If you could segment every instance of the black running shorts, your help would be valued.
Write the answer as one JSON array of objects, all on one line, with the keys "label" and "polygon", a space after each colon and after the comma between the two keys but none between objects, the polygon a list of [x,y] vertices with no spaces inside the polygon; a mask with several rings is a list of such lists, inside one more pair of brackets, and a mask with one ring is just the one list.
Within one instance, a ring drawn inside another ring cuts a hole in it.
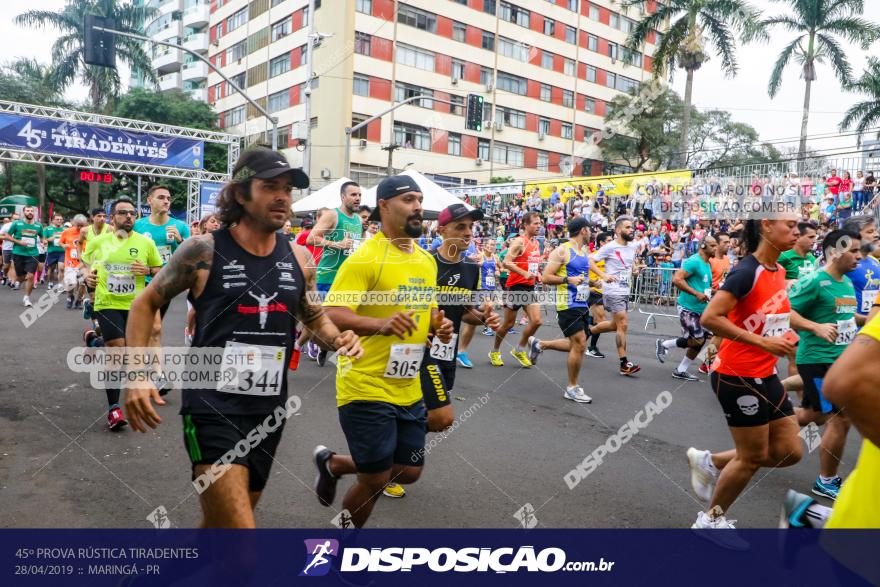
[{"label": "black running shorts", "polygon": [[384,402],[368,401],[354,401],[338,407],[339,420],[347,441],[349,450],[358,472],[363,473],[378,473],[390,470],[393,464],[408,466],[423,466],[427,415],[424,402],[421,400],[408,406],[400,406]]},{"label": "black running shorts", "polygon": [[120,338],[124,339],[127,324],[128,310],[106,309],[95,311],[94,313],[100,327],[102,336],[106,342],[112,341]]},{"label": "black running shorts", "polygon": [[38,265],[38,257],[36,256],[13,254],[12,258],[16,276],[19,280],[23,281],[26,275],[35,273]]},{"label": "black running shorts", "polygon": [[837,414],[840,413],[840,409],[829,402],[823,395],[822,390],[824,379],[832,364],[797,364],[797,370],[803,381],[803,395],[801,407],[825,414],[833,413]]},{"label": "black running shorts", "polygon": [[538,303],[535,287],[534,285],[520,284],[515,284],[508,287],[504,296],[504,307],[511,310],[518,310],[526,306]]},{"label": "black running shorts", "polygon": [[570,337],[580,332],[585,332],[589,335],[589,325],[591,317],[588,307],[572,308],[557,311],[558,324],[564,337]]},{"label": "black running shorts", "polygon": [[710,376],[712,388],[723,409],[729,427],[749,427],[765,425],[774,420],[793,415],[793,407],[777,375],[772,375],[765,378],[747,378],[719,373],[715,371]]}]

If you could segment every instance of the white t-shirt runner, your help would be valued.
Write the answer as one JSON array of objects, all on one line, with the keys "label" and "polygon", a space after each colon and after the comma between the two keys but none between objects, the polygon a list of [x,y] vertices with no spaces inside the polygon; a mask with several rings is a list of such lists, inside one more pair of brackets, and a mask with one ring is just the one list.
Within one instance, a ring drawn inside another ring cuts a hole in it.
[{"label": "white t-shirt runner", "polygon": [[607,282],[603,284],[603,294],[608,295],[619,295],[624,296],[629,295],[633,268],[638,246],[634,241],[623,245],[613,241],[603,246],[596,252],[594,257],[595,261],[605,261],[604,273],[616,277],[614,282]]}]

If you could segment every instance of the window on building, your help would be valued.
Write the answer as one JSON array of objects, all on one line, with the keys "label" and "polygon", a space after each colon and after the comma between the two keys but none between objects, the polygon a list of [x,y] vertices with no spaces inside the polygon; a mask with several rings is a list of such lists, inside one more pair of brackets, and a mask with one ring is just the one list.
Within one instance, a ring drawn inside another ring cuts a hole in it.
[{"label": "window on building", "polygon": [[[355,131],[351,134],[352,138],[357,139],[362,139],[366,140],[368,137],[368,127],[371,125],[367,125],[362,127]],[[352,117],[351,128],[352,128],[365,121],[369,117],[365,115],[352,113]]]},{"label": "window on building", "polygon": [[541,63],[542,67],[549,69],[553,69],[553,55],[545,51],[542,52]]},{"label": "window on building", "polygon": [[289,35],[292,31],[292,17],[289,16],[271,25],[271,41],[273,42],[285,36]]},{"label": "window on building", "polygon": [[238,11],[227,18],[226,25],[226,33],[230,32],[242,26],[247,22],[248,16],[248,9],[247,7]]},{"label": "window on building", "polygon": [[555,34],[555,20],[544,18],[543,29],[545,35],[554,36]]},{"label": "window on building", "polygon": [[465,66],[464,62],[456,59],[452,59],[451,74],[454,79],[459,79],[459,80],[464,78]]},{"label": "window on building", "polygon": [[[247,85],[247,72],[242,72],[234,76],[230,76],[230,80],[241,88],[244,89]],[[230,95],[237,92],[232,87],[227,84],[227,89],[226,94]]]},{"label": "window on building", "polygon": [[596,21],[600,20],[600,11],[598,7],[594,5],[590,5],[588,13],[589,18]]},{"label": "window on building", "polygon": [[565,38],[567,43],[573,44],[577,44],[577,28],[567,25],[566,24],[565,33]]},{"label": "window on building", "polygon": [[227,65],[233,62],[235,62],[243,58],[247,53],[247,42],[248,41],[244,40],[226,49],[227,54],[226,57]]},{"label": "window on building", "polygon": [[[271,0],[270,7],[275,7],[279,4],[285,0]],[[219,2],[217,8],[219,8],[222,4],[220,3]]]},{"label": "window on building", "polygon": [[636,25],[636,22],[626,17],[622,17],[621,20],[621,27],[620,27],[622,31],[628,34],[632,32]]},{"label": "window on building", "polygon": [[359,75],[355,75],[353,79],[353,94],[360,96],[370,96],[370,81],[369,77]]},{"label": "window on building", "polygon": [[610,72],[606,72],[606,83],[607,87],[612,88],[616,88],[617,84],[616,79],[616,74]]},{"label": "window on building", "polygon": [[355,3],[356,11],[366,14],[372,14],[372,0],[356,0]]},{"label": "window on building", "polygon": [[478,158],[484,161],[489,161],[490,141],[485,139],[478,139]]},{"label": "window on building", "polygon": [[593,66],[587,65],[586,68],[586,79],[587,81],[595,83],[597,79],[597,68]]},{"label": "window on building", "polygon": [[526,112],[516,110],[506,107],[498,106],[496,109],[496,120],[502,121],[504,125],[516,128],[524,129],[526,125]]},{"label": "window on building", "polygon": [[626,92],[628,92],[639,87],[639,82],[633,79],[622,76],[618,76],[616,85],[617,89]]},{"label": "window on building", "polygon": [[492,15],[496,15],[497,9],[496,4],[496,0],[483,0],[483,9],[484,13],[490,14]]},{"label": "window on building", "polygon": [[422,100],[417,100],[409,103],[412,105],[430,109],[433,108],[433,90],[410,84],[397,82],[395,86],[395,101],[399,102],[417,96],[425,96],[426,98]]},{"label": "window on building", "polygon": [[609,24],[612,28],[619,29],[620,27],[620,18],[618,13],[612,12],[610,15],[610,20]]},{"label": "window on building", "polygon": [[562,89],[562,105],[566,107],[572,107],[574,104],[574,92],[570,90],[566,90]]},{"label": "window on building", "polygon": [[561,125],[561,137],[565,139],[571,139],[573,136],[573,128],[572,124],[563,122]]},{"label": "window on building", "polygon": [[608,45],[608,55],[612,60],[616,60],[618,57],[618,44],[609,42]]},{"label": "window on building", "polygon": [[484,100],[483,107],[483,120],[488,121],[492,120],[493,116],[493,111],[492,104]]},{"label": "window on building", "polygon": [[429,129],[416,125],[399,122],[394,122],[394,140],[395,144],[404,146],[406,148],[410,148],[429,151],[431,147],[431,133]]},{"label": "window on building", "polygon": [[537,154],[537,169],[541,171],[549,171],[549,155],[547,152],[539,151]]},{"label": "window on building", "polygon": [[448,141],[447,146],[447,151],[448,155],[457,156],[461,156],[461,135],[456,133],[448,133],[447,137]]},{"label": "window on building", "polygon": [[547,102],[551,101],[552,93],[551,86],[547,84],[540,84],[540,99]]},{"label": "window on building", "polygon": [[396,59],[397,63],[414,67],[428,71],[435,71],[435,55],[431,53],[407,45],[397,44]]},{"label": "window on building", "polygon": [[464,116],[465,110],[465,98],[462,96],[450,95],[449,100],[452,104],[450,106],[450,113],[454,115]]},{"label": "window on building", "polygon": [[402,3],[398,7],[398,23],[404,24],[410,26],[429,32],[436,33],[436,15]]},{"label": "window on building", "polygon": [[568,58],[564,58],[563,62],[564,70],[564,75],[572,76],[576,75],[576,65],[574,60]]},{"label": "window on building", "polygon": [[482,34],[481,43],[482,48],[487,50],[494,51],[495,49],[495,41],[494,34],[483,30]]},{"label": "window on building", "polygon": [[493,77],[492,76],[492,70],[485,67],[480,67],[480,84],[485,85],[489,85],[492,81]]},{"label": "window on building", "polygon": [[309,9],[307,5],[303,10],[303,28],[309,27],[310,23],[310,18]]},{"label": "window on building", "polygon": [[524,160],[524,151],[523,147],[496,142],[494,146],[493,161],[502,164],[506,164],[512,167],[522,167]]},{"label": "window on building", "polygon": [[226,111],[224,118],[224,127],[230,127],[243,123],[245,119],[245,106],[243,105]]},{"label": "window on building", "polygon": [[578,0],[567,0],[567,5],[568,9],[572,11],[577,12],[578,8]]},{"label": "window on building", "polygon": [[546,118],[539,118],[538,131],[540,134],[549,135],[550,129],[550,120]]},{"label": "window on building", "polygon": [[529,60],[529,47],[521,42],[504,37],[498,36],[498,53],[505,56],[521,61],[526,62]]},{"label": "window on building", "polygon": [[270,60],[269,65],[269,78],[274,77],[282,74],[290,70],[291,62],[291,58],[288,52]]},{"label": "window on building", "polygon": [[356,32],[355,35],[354,49],[356,53],[368,56],[371,55],[371,35],[361,32]]},{"label": "window on building", "polygon": [[290,98],[289,87],[283,90],[269,95],[268,98],[268,112],[273,113],[288,108],[290,104]]},{"label": "window on building", "polygon": [[598,37],[592,34],[588,34],[588,49],[592,51],[598,51]]},{"label": "window on building", "polygon": [[300,51],[299,50],[300,59],[299,63],[295,65],[295,68],[306,64],[308,60],[308,44],[305,44],[299,47]]},{"label": "window on building", "polygon": [[518,6],[502,1],[500,4],[500,12],[499,17],[504,20],[528,28],[530,19],[530,12],[527,10]]},{"label": "window on building", "polygon": [[523,95],[527,95],[527,81],[525,78],[511,74],[498,71],[496,83],[499,90],[507,91],[513,93]]},{"label": "window on building", "polygon": [[642,53],[637,51],[631,51],[625,47],[620,48],[622,60],[626,63],[633,66],[640,67],[642,62]]},{"label": "window on building", "polygon": [[584,108],[585,112],[591,113],[595,113],[596,109],[596,103],[595,99],[587,97],[584,102]]},{"label": "window on building", "polygon": [[452,35],[453,40],[461,42],[466,42],[466,32],[467,28],[465,24],[458,22],[453,22]]}]

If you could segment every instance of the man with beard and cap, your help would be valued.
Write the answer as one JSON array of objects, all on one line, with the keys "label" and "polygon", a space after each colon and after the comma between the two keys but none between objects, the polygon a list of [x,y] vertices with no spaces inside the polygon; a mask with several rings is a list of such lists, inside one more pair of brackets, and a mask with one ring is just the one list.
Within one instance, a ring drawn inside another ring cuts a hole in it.
[{"label": "man with beard and cap", "polygon": [[15,271],[18,281],[24,278],[25,286],[25,294],[23,298],[23,304],[26,308],[32,306],[30,298],[34,285],[34,277],[39,261],[38,241],[43,238],[44,227],[35,218],[35,210],[33,206],[25,206],[22,212],[23,218],[13,222],[8,231],[7,238],[13,242],[12,258]]},{"label": "man with beard and cap", "polygon": [[612,315],[612,319],[600,323],[590,328],[590,335],[616,331],[615,339],[620,361],[620,374],[629,376],[638,372],[641,368],[628,360],[626,353],[626,337],[628,325],[628,303],[635,259],[638,247],[633,243],[634,235],[633,216],[619,216],[615,223],[615,239],[601,247],[592,258],[597,262],[605,260],[606,283],[603,287],[603,304],[607,312]]},{"label": "man with beard and cap", "polygon": [[363,527],[384,487],[390,482],[409,484],[419,479],[424,463],[427,414],[420,382],[420,369],[430,334],[445,345],[452,340],[453,324],[438,307],[435,297],[438,271],[437,260],[414,242],[422,233],[422,192],[410,176],[390,176],[377,185],[377,205],[369,220],[381,220],[382,230],[362,244],[340,268],[323,305],[328,315],[339,328],[352,330],[362,337],[363,358],[355,363],[345,356],[338,357],[336,384],[339,419],[351,455],[340,455],[321,445],[315,448],[314,459],[317,470],[315,490],[321,504],[329,507],[334,501],[338,478],[343,475],[356,475],[356,481],[344,497],[340,525]]},{"label": "man with beard and cap", "polygon": [[[86,279],[87,285],[95,289],[94,311],[107,347],[124,347],[126,327],[130,308],[136,296],[145,286],[145,277],[155,275],[162,267],[162,258],[154,242],[133,230],[136,213],[134,203],[127,199],[119,199],[113,203],[110,209],[110,215],[114,230],[89,239],[81,261],[91,270]],[[119,430],[127,424],[119,405],[120,387],[114,386],[108,381],[106,392],[109,407],[108,424],[111,430]]]}]

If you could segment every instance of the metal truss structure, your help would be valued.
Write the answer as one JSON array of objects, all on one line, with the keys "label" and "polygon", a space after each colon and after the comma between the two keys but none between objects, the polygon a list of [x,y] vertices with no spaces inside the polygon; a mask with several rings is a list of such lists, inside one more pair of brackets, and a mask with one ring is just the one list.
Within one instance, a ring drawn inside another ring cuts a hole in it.
[{"label": "metal truss structure", "polygon": [[134,175],[186,180],[188,184],[187,211],[188,222],[198,219],[200,182],[225,182],[229,180],[235,162],[240,155],[241,139],[237,135],[103,115],[66,109],[34,105],[0,100],[0,112],[30,116],[77,124],[90,124],[121,130],[149,133],[166,137],[189,138],[227,147],[227,173],[210,172],[203,169],[197,170],[94,158],[49,153],[42,151],[0,146],[0,161],[40,163],[44,164]]}]

